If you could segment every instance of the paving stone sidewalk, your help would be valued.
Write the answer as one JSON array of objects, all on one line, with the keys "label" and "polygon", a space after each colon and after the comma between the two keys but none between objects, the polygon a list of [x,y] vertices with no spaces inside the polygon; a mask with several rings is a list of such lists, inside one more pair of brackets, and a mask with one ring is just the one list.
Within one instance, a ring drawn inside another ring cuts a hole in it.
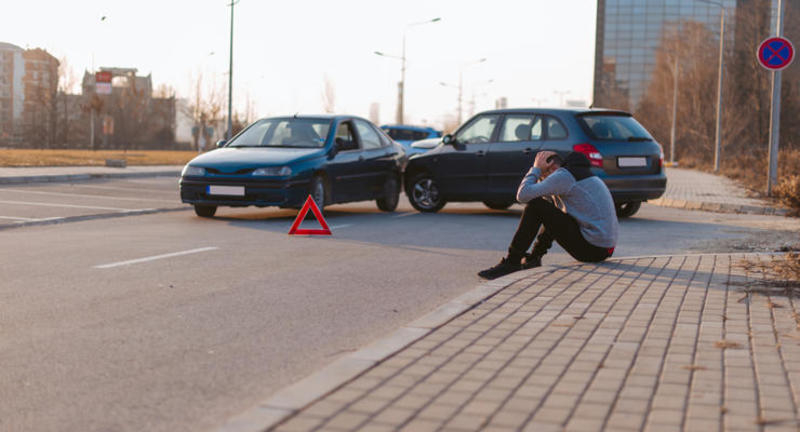
[{"label": "paving stone sidewalk", "polygon": [[276,425],[271,431],[340,431],[359,430],[450,431],[505,430],[550,431],[644,430],[649,431],[798,431],[798,400],[800,396],[800,338],[797,301],[761,288],[762,276],[747,273],[737,265],[744,258],[762,260],[783,259],[779,256],[751,254],[650,257],[612,260],[604,263],[541,268],[511,275],[503,279],[508,286]]},{"label": "paving stone sidewalk", "polygon": [[667,188],[664,195],[660,199],[648,201],[648,203],[660,206],[730,213],[771,214],[784,216],[788,214],[788,210],[770,201],[749,197],[746,190],[729,178],[699,171],[677,168],[666,168],[667,180]]}]

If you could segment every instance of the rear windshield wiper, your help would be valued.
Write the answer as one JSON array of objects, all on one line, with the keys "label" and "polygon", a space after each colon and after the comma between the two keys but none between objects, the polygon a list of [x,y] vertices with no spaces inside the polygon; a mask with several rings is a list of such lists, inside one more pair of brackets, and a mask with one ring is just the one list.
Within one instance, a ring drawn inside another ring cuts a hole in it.
[{"label": "rear windshield wiper", "polygon": [[647,137],[636,137],[632,136],[627,139],[627,141],[631,142],[635,142],[652,141],[652,139]]}]

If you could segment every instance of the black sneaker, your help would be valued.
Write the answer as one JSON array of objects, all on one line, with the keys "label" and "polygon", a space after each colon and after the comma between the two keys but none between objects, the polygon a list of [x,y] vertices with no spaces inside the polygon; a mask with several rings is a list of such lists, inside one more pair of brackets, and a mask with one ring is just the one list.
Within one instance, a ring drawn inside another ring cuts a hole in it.
[{"label": "black sneaker", "polygon": [[488,269],[482,271],[477,274],[482,278],[490,280],[495,279],[522,269],[522,267],[520,264],[509,261],[508,258],[503,258],[500,263],[495,266]]},{"label": "black sneaker", "polygon": [[541,257],[534,256],[530,254],[526,254],[521,264],[521,269],[529,269],[539,267],[542,265],[541,261]]}]

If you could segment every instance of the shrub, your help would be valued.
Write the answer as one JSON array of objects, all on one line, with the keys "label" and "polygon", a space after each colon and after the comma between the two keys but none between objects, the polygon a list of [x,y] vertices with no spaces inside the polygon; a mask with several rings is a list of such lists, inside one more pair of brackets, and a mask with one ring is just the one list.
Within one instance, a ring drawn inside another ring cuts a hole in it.
[{"label": "shrub", "polygon": [[792,209],[795,215],[800,214],[800,175],[795,174],[784,178],[779,183],[774,190],[775,197],[783,203]]}]

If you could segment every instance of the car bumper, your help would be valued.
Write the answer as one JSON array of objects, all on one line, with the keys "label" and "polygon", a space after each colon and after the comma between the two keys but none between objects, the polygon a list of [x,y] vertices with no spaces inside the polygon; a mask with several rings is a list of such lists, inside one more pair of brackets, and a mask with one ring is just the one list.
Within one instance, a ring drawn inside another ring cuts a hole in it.
[{"label": "car bumper", "polygon": [[606,177],[602,179],[608,187],[615,202],[619,203],[633,201],[645,201],[661,197],[665,193],[667,180],[664,174],[658,175],[636,176],[614,177]]},{"label": "car bumper", "polygon": [[[304,201],[309,194],[309,186],[310,180],[306,179],[302,180],[270,180],[254,181],[250,179],[222,178],[180,178],[180,193],[182,202],[192,204],[241,207],[246,206],[256,206],[260,207],[277,206],[283,207],[296,206],[301,206]],[[230,186],[243,186],[245,190],[245,196],[234,196],[208,195],[208,189],[209,185]]]}]

